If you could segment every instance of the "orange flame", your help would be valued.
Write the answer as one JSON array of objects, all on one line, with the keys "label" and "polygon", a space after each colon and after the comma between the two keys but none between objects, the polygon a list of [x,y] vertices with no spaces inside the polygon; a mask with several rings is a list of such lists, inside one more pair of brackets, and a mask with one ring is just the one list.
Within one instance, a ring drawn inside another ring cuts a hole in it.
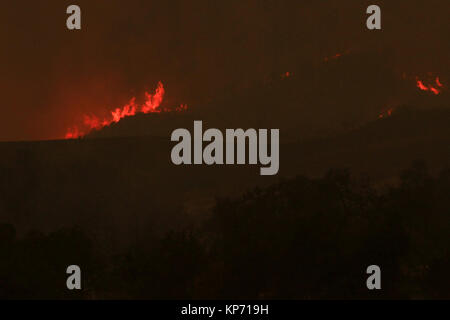
[{"label": "orange flame", "polygon": [[443,88],[443,86],[441,82],[439,77],[436,77],[434,81],[437,87],[431,84],[427,86],[428,85],[425,85],[423,81],[418,79],[418,77],[416,77],[416,85],[420,90],[424,91],[428,91],[436,95],[440,94],[441,92],[442,91],[437,88]]},{"label": "orange flame", "polygon": [[[113,123],[116,123],[126,117],[133,116],[138,113],[142,113],[146,114],[150,113],[171,112],[173,110],[165,108],[161,111],[160,106],[163,100],[165,93],[164,85],[160,81],[154,94],[145,93],[146,99],[143,105],[140,106],[136,104],[136,98],[134,97],[124,106],[116,109],[110,112],[110,116],[101,120],[96,115],[84,115],[83,130],[76,126],[69,128],[65,136],[66,139],[74,139],[82,137],[87,133],[88,133],[92,130],[98,130]],[[187,111],[188,105],[183,104],[174,109],[177,112]]]},{"label": "orange flame", "polygon": [[385,112],[380,113],[379,116],[380,119],[387,117],[390,117],[392,114],[394,110],[394,108],[391,108],[389,109]]},{"label": "orange flame", "polygon": [[288,71],[284,73],[281,75],[282,80],[283,79],[288,78],[294,75],[293,74],[293,73]]},{"label": "orange flame", "polygon": [[149,113],[160,112],[160,110],[158,110],[159,107],[162,102],[165,92],[164,88],[161,82],[159,82],[156,91],[154,95],[152,95],[146,92],[145,93],[147,99],[145,103],[142,107],[141,112],[145,113],[145,114]]},{"label": "orange flame", "polygon": [[348,49],[343,53],[337,53],[331,56],[328,56],[324,58],[324,61],[327,62],[331,60],[335,60],[340,58],[351,53],[351,51],[352,50]]}]

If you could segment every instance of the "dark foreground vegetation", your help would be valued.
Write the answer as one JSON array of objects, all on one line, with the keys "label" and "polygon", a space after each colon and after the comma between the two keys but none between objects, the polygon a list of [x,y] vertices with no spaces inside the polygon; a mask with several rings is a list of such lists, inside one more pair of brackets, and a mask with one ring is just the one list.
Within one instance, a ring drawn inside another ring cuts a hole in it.
[{"label": "dark foreground vegetation", "polygon": [[[417,163],[400,175],[399,183],[394,186],[375,186],[362,178],[354,179],[346,170],[333,170],[320,179],[300,177],[283,181],[264,189],[255,189],[236,199],[226,198],[218,199],[210,215],[198,225],[160,235],[148,228],[145,241],[139,241],[117,253],[109,254],[101,249],[82,228],[72,227],[45,234],[35,231],[18,237],[12,224],[0,224],[0,298],[77,298],[94,299],[117,298],[131,299],[194,298],[278,298],[296,299],[437,298],[450,298],[450,236],[450,170],[445,170],[435,177],[430,175],[425,164]],[[66,288],[66,266],[78,264],[82,268],[83,290],[70,293]],[[372,264],[380,265],[382,272],[382,290],[374,292],[366,289],[366,267]]]}]

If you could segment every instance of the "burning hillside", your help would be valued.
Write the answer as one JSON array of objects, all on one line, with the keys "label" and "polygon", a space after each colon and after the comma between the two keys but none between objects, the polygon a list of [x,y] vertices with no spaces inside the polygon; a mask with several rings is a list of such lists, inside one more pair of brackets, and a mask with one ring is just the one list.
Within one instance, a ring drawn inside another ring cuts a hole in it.
[{"label": "burning hillside", "polygon": [[134,97],[125,105],[123,107],[117,108],[110,112],[108,116],[103,118],[96,115],[83,115],[84,119],[82,123],[69,128],[65,136],[66,139],[75,139],[84,136],[93,130],[99,130],[114,123],[120,122],[123,118],[133,116],[139,113],[147,114],[150,113],[173,112],[179,112],[187,110],[188,106],[183,104],[178,107],[173,109],[169,108],[162,108],[161,105],[165,94],[165,90],[162,82],[159,82],[154,93],[152,94],[145,92],[145,99],[144,103],[140,105],[136,103],[136,98]]},{"label": "burning hillside", "polygon": [[[433,75],[433,73],[429,72],[426,77],[421,78],[418,76],[414,76],[415,85],[420,91],[430,93],[432,96],[439,95],[446,89],[441,80],[439,76]],[[388,117],[392,115],[396,108],[394,107],[390,107],[380,112],[379,119]],[[407,79],[406,73],[403,73],[402,79]],[[410,80],[413,78],[412,76]]]}]

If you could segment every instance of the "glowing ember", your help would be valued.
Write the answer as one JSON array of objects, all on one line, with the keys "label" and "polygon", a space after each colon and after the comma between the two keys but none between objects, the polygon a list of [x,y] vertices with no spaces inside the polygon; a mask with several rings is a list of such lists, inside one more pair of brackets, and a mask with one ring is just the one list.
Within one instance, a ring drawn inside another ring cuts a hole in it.
[{"label": "glowing ember", "polygon": [[154,94],[145,93],[146,99],[143,105],[140,106],[136,104],[136,99],[134,96],[126,105],[121,108],[117,108],[110,112],[110,116],[101,120],[96,115],[84,115],[82,130],[77,126],[69,128],[65,136],[66,139],[75,139],[83,136],[93,130],[98,130],[113,123],[116,123],[126,117],[133,116],[139,113],[152,113],[169,112],[173,111],[180,112],[188,110],[188,105],[183,104],[173,110],[167,108],[161,109],[160,106],[163,100],[165,92],[163,85],[160,81]]},{"label": "glowing ember", "polygon": [[380,119],[384,118],[389,117],[391,116],[394,110],[395,109],[391,108],[389,109],[385,112],[380,113],[379,116]]},{"label": "glowing ember", "polygon": [[68,139],[75,139],[81,136],[79,132],[77,127],[73,127],[75,128],[70,128],[66,134],[65,138]]},{"label": "glowing ember", "polygon": [[283,79],[288,78],[294,75],[293,74],[293,73],[288,71],[284,73],[281,75],[282,80]]},{"label": "glowing ember", "polygon": [[418,79],[418,77],[416,77],[416,85],[420,90],[424,91],[428,91],[434,94],[435,95],[437,95],[441,93],[441,90],[437,88],[443,88],[443,86],[441,82],[439,77],[437,77],[434,79],[434,83],[426,85],[423,81]]},{"label": "glowing ember", "polygon": [[347,49],[349,50],[347,50],[343,53],[338,53],[334,55],[329,57],[325,57],[324,60],[326,62],[330,61],[331,60],[335,60],[340,58],[351,53],[351,50]]},{"label": "glowing ember", "polygon": [[176,108],[176,111],[179,112],[186,111],[188,108],[189,107],[185,104],[181,104],[180,106]]}]

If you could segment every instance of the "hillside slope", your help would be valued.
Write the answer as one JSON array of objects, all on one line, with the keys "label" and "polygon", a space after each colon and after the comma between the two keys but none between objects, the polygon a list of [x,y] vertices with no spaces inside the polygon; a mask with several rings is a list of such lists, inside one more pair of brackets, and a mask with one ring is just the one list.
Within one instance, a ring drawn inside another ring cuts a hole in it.
[{"label": "hillside slope", "polygon": [[237,195],[257,185],[263,186],[277,181],[281,178],[295,175],[320,176],[332,168],[347,168],[355,175],[363,174],[375,181],[389,180],[416,160],[424,160],[434,172],[450,165],[450,109],[408,110],[400,111],[389,118],[378,120],[344,134],[333,137],[299,142],[286,142],[282,139],[280,149],[280,170],[277,176],[259,176],[259,166],[176,166],[171,163],[170,156],[172,145],[169,137],[134,137],[14,143],[0,143],[0,220],[17,224],[22,231],[32,228],[51,230],[66,225],[79,224],[96,231],[103,239],[133,239],[141,226],[151,226],[157,230],[194,223],[208,211],[216,196]]}]

